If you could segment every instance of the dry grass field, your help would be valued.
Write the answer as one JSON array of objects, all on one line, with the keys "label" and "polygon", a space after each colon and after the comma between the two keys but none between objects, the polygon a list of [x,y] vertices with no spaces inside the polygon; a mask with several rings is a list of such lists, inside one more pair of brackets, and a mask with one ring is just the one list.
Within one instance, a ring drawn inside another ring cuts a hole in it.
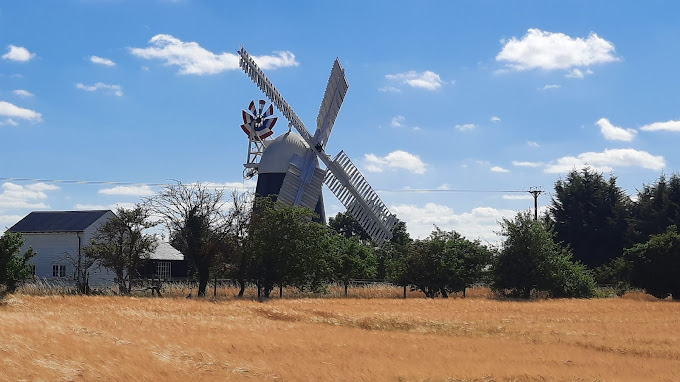
[{"label": "dry grass field", "polygon": [[641,294],[607,299],[576,300],[500,301],[473,294],[467,299],[325,298],[274,299],[266,301],[223,299],[215,301],[194,299],[100,296],[34,296],[21,294],[10,296],[0,307],[0,381],[434,381],[680,381],[680,304],[669,301],[658,301]]}]

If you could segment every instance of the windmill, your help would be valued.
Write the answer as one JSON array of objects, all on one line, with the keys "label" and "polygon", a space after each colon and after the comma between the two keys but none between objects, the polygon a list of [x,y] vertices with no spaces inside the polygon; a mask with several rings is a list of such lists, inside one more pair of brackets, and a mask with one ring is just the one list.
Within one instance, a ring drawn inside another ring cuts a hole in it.
[{"label": "windmill", "polygon": [[[396,222],[396,216],[390,212],[363,176],[342,150],[332,159],[324,150],[348,87],[344,72],[337,58],[334,62],[317,118],[317,128],[312,136],[299,118],[242,46],[238,53],[240,57],[239,64],[242,69],[286,118],[299,134],[295,134],[290,131],[272,140],[259,139],[255,126],[256,115],[246,123],[246,114],[244,110],[244,124],[249,126],[243,130],[250,135],[251,143],[255,138],[262,150],[252,156],[253,162],[251,162],[251,147],[249,147],[249,162],[244,166],[258,172],[257,193],[261,195],[278,194],[278,200],[285,203],[307,207],[323,214],[322,186],[324,182],[378,246],[392,238],[392,230]],[[260,110],[265,110],[266,101],[259,100]],[[319,160],[326,166],[325,170],[318,167]]]}]

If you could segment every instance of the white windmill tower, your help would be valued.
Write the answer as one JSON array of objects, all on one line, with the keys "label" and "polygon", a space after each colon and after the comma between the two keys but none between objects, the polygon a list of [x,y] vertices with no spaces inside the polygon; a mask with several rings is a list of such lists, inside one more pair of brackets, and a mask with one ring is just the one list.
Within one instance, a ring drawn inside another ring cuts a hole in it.
[{"label": "white windmill tower", "polygon": [[[374,241],[378,245],[382,245],[392,237],[392,230],[396,222],[396,216],[390,212],[366,180],[342,150],[332,160],[324,150],[348,87],[344,72],[338,60],[334,62],[317,118],[317,127],[313,137],[298,117],[243,47],[238,51],[240,58],[239,65],[288,120],[290,125],[297,130],[299,136],[291,131],[278,137],[270,142],[260,138],[259,163],[250,162],[251,152],[255,128],[254,122],[258,117],[254,114],[251,123],[247,123],[244,110],[244,124],[253,127],[244,129],[251,139],[251,145],[249,149],[249,162],[245,166],[257,171],[258,177],[257,193],[261,195],[278,194],[278,200],[289,204],[305,206],[323,214],[321,187],[324,182]],[[326,166],[325,170],[318,166],[319,160]],[[263,106],[267,103],[260,99],[261,110],[265,110]]]}]

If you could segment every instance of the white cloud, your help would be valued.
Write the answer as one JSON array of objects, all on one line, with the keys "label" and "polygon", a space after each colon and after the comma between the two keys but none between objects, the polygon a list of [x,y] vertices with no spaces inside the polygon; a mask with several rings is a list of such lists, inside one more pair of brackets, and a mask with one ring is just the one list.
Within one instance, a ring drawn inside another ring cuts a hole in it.
[{"label": "white cloud", "polygon": [[639,129],[645,131],[663,131],[680,132],[680,121],[670,120],[666,122],[657,122],[643,126]]},{"label": "white cloud", "polygon": [[541,88],[538,88],[538,90],[546,90],[557,89],[561,88],[561,85],[557,84],[548,84]]},{"label": "white cloud", "polygon": [[424,174],[426,171],[426,165],[418,156],[401,150],[390,152],[386,157],[379,157],[374,154],[365,154],[364,159],[366,170],[370,172],[382,172],[386,169],[403,169],[416,174]]},{"label": "white cloud", "polygon": [[57,189],[43,183],[40,183],[24,186],[9,182],[4,182],[0,188],[2,191],[0,194],[0,212],[3,211],[15,209],[46,209],[50,207],[44,203],[48,196],[44,191],[48,191]]},{"label": "white cloud", "polygon": [[473,130],[477,127],[475,126],[477,125],[470,123],[466,124],[458,124],[454,126],[455,128],[456,129],[460,131],[466,131]]},{"label": "white cloud", "polygon": [[393,117],[391,122],[391,126],[394,127],[402,127],[405,120],[405,117],[400,115],[399,116]]},{"label": "white cloud", "polygon": [[[496,56],[496,60],[506,62],[507,67],[517,70],[541,69],[546,70],[568,70],[580,67],[586,67],[596,64],[601,64],[620,60],[614,55],[615,51],[614,44],[592,33],[586,38],[574,38],[562,33],[545,32],[538,29],[529,29],[526,35],[519,39],[515,37],[501,42],[505,44],[500,53]],[[571,74],[578,73],[582,76],[584,72],[578,71]]]},{"label": "white cloud", "polygon": [[397,93],[401,92],[401,89],[391,86],[387,86],[379,88],[378,87],[378,91],[385,93]]},{"label": "white cloud", "polygon": [[2,58],[14,61],[22,62],[26,62],[32,59],[36,54],[29,52],[26,48],[12,45],[8,45],[8,52],[2,56]]},{"label": "white cloud", "polygon": [[657,171],[663,169],[666,164],[663,156],[654,156],[646,152],[633,149],[613,149],[602,152],[590,152],[582,153],[575,157],[569,156],[559,158],[556,163],[548,165],[543,171],[547,173],[566,173],[574,169],[580,169],[584,167],[590,167],[598,171],[605,172],[609,172],[613,171],[614,167],[640,167]]},{"label": "white cloud", "polygon": [[527,144],[528,146],[536,148],[540,147],[540,144],[534,141],[528,141]]},{"label": "white cloud", "polygon": [[[216,54],[202,47],[197,42],[185,42],[168,34],[158,34],[149,41],[150,47],[144,48],[131,48],[130,52],[135,56],[146,59],[160,59],[168,66],[175,65],[180,67],[179,74],[192,74],[197,75],[216,74],[224,71],[239,69],[239,56],[234,53],[224,53]],[[269,56],[252,56],[256,63],[263,69],[274,69],[282,67],[298,66],[299,64],[295,59],[295,55],[288,51],[281,51]]]},{"label": "white cloud", "polygon": [[533,196],[528,194],[504,194],[503,196],[502,194],[502,199],[507,200],[533,200]]},{"label": "white cloud", "polygon": [[58,190],[61,188],[53,184],[44,183],[42,182],[37,182],[39,183],[29,184],[26,188],[33,191],[51,191]]},{"label": "white cloud", "polygon": [[423,206],[404,204],[390,206],[390,210],[396,214],[400,219],[406,222],[409,233],[415,238],[426,238],[434,229],[434,225],[446,231],[455,230],[471,240],[478,239],[487,244],[497,244],[501,238],[494,233],[499,230],[498,222],[503,218],[511,218],[516,215],[516,211],[505,209],[497,209],[490,207],[477,207],[468,212],[458,214],[450,207],[433,203],[427,203]]},{"label": "white cloud", "polygon": [[32,110],[19,107],[13,104],[4,101],[0,101],[0,116],[12,117],[24,119],[31,121],[38,122],[42,120],[41,114]]},{"label": "white cloud", "polygon": [[23,89],[16,89],[18,90],[14,90],[13,93],[18,96],[26,98],[27,97],[31,97],[35,95]]},{"label": "white cloud", "polygon": [[390,80],[395,80],[413,87],[421,88],[429,90],[435,90],[441,87],[442,81],[439,75],[431,71],[427,71],[419,73],[415,71],[408,71],[410,72],[395,74],[389,74],[384,77]]},{"label": "white cloud", "polygon": [[499,166],[494,166],[489,169],[493,172],[502,173],[506,173],[511,172],[507,169],[503,168]]},{"label": "white cloud", "polygon": [[600,118],[596,123],[600,128],[601,132],[605,139],[610,140],[616,140],[630,142],[636,137],[637,131],[633,129],[626,129],[612,125],[609,120],[605,118]]},{"label": "white cloud", "polygon": [[100,189],[97,193],[108,195],[116,195],[139,196],[149,196],[154,194],[154,191],[147,185],[121,185],[110,188]]},{"label": "white cloud", "polygon": [[90,57],[90,61],[93,63],[111,67],[117,65],[113,61],[107,58],[99,57],[94,55]]},{"label": "white cloud", "polygon": [[519,161],[512,161],[512,163],[514,166],[521,167],[530,167],[534,168],[539,167],[543,164],[539,162]]},{"label": "white cloud", "polygon": [[100,82],[93,85],[85,85],[82,83],[75,83],[76,88],[86,91],[91,92],[102,90],[107,91],[117,96],[123,96],[123,92],[120,85],[113,85],[107,84]]},{"label": "white cloud", "polygon": [[122,202],[118,203],[114,203],[105,205],[103,204],[77,204],[73,207],[77,210],[110,210],[114,211],[119,208],[131,209],[135,208],[136,204],[128,202]]},{"label": "white cloud", "polygon": [[499,117],[493,116],[490,119],[490,121],[496,123],[501,121],[501,119]]}]

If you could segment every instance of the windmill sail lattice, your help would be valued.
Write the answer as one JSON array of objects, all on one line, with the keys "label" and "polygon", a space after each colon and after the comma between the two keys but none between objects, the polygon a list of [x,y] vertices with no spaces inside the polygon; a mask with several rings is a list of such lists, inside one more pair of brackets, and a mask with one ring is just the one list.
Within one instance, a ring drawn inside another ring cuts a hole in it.
[{"label": "windmill sail lattice", "polygon": [[309,152],[303,157],[291,162],[278,197],[292,204],[306,205],[317,199],[320,188],[313,186],[323,178],[324,172],[312,165],[317,158],[325,164],[326,170],[324,181],[357,221],[378,245],[382,245],[392,237],[392,231],[397,219],[387,208],[363,176],[342,150],[333,160],[323,152],[348,87],[344,72],[337,58],[334,63],[317,119],[317,129],[313,137],[299,118],[246,51],[242,47],[238,52],[240,57],[239,64],[241,68],[281,112],[309,146]]}]

